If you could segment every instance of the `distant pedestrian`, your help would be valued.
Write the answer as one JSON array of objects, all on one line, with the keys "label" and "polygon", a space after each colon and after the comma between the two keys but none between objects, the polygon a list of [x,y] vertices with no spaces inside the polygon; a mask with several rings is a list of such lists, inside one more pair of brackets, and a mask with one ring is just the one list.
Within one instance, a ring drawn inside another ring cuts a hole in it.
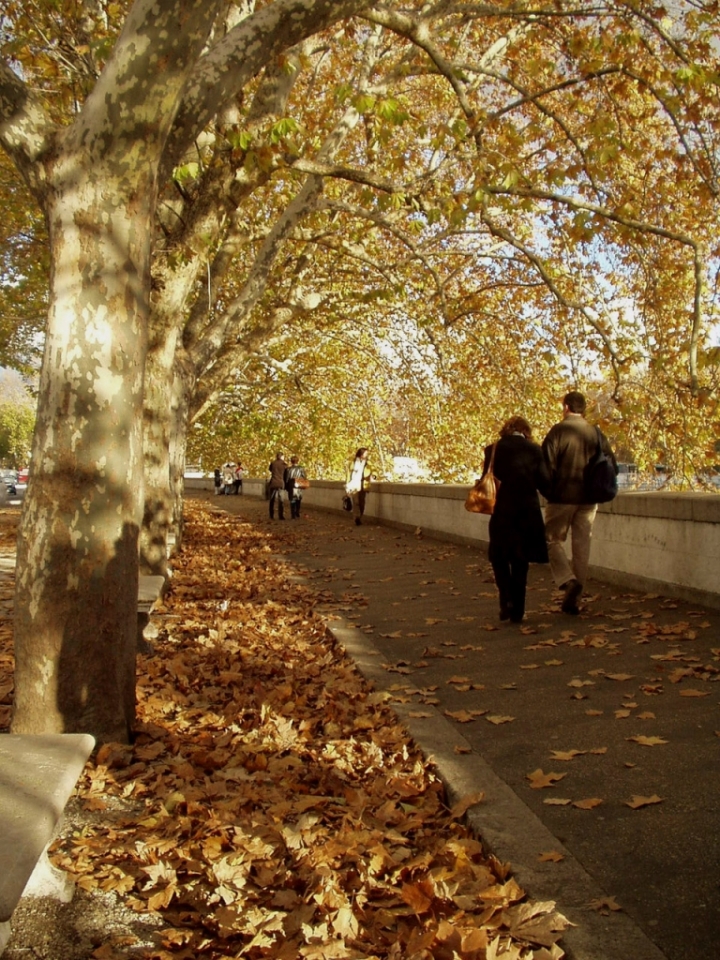
[{"label": "distant pedestrian", "polygon": [[214,468],[214,491],[215,495],[220,495],[224,493],[223,487],[222,474],[220,468]]},{"label": "distant pedestrian", "polygon": [[299,458],[293,455],[291,458],[291,465],[285,470],[285,488],[290,501],[291,513],[291,519],[299,519],[302,502],[302,488],[298,486],[297,481],[306,479],[305,469],[299,465]]},{"label": "distant pedestrian", "polygon": [[[545,527],[551,570],[556,585],[563,590],[562,611],[571,615],[579,614],[578,602],[588,575],[592,530],[598,504],[589,502],[585,490],[585,472],[587,466],[596,453],[599,440],[603,451],[613,464],[617,475],[617,462],[609,443],[599,430],[585,420],[586,398],[578,391],[571,391],[563,398],[563,420],[553,426],[543,441],[542,447],[550,474],[550,487],[545,515]],[[571,533],[572,559],[569,561],[564,548],[569,531]]]},{"label": "distant pedestrian", "polygon": [[270,477],[268,486],[269,488],[269,516],[272,521],[274,518],[274,510],[276,502],[278,507],[278,518],[284,521],[284,509],[285,487],[284,475],[288,465],[285,461],[281,452],[278,452],[275,459],[269,465]]},{"label": "distant pedestrian", "polygon": [[225,495],[229,495],[233,493],[235,464],[232,462],[226,462],[223,466],[222,471],[223,491]]},{"label": "distant pedestrian", "polygon": [[352,512],[356,526],[361,525],[365,507],[367,491],[370,479],[369,470],[367,463],[368,455],[368,448],[362,447],[357,450],[353,461],[348,464],[348,476],[345,489],[347,494],[351,497],[353,508]]},{"label": "distant pedestrian", "polygon": [[242,463],[238,461],[235,466],[233,473],[233,492],[235,495],[242,494],[242,481],[244,470]]},{"label": "distant pedestrian", "polygon": [[538,491],[547,494],[549,483],[549,474],[540,446],[531,441],[532,432],[530,425],[523,417],[515,416],[506,421],[501,428],[499,441],[486,447],[483,472],[485,476],[492,458],[494,475],[499,484],[495,506],[489,522],[489,556],[499,594],[500,619],[520,623],[524,618],[527,578],[530,563],[548,563],[548,554]]}]

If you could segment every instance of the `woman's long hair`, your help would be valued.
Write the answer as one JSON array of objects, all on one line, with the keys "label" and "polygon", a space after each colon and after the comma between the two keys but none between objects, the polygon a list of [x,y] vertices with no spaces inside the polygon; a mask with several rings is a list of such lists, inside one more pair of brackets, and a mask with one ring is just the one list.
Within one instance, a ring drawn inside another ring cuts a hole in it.
[{"label": "woman's long hair", "polygon": [[355,455],[356,460],[361,458],[368,450],[368,448],[364,447],[360,447],[357,451]]}]

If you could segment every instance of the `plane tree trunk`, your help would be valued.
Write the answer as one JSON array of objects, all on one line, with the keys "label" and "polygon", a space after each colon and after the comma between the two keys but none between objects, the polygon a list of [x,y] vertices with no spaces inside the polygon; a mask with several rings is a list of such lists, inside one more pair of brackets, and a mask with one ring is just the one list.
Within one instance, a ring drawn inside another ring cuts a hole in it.
[{"label": "plane tree trunk", "polygon": [[150,291],[150,264],[160,162],[185,82],[212,26],[219,0],[136,0],[106,68],[71,126],[53,129],[29,90],[7,69],[0,72],[3,143],[23,171],[44,210],[48,225],[51,261],[49,308],[30,476],[18,539],[15,634],[16,664],[12,731],[26,733],[89,731],[100,741],[129,739],[134,719],[139,535],[143,492],[142,412]]}]

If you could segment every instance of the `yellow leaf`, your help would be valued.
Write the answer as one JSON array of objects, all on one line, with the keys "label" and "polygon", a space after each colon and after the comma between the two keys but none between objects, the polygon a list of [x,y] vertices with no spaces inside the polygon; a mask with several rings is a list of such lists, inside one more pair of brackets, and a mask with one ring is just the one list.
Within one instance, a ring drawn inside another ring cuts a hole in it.
[{"label": "yellow leaf", "polygon": [[602,804],[603,800],[599,798],[589,798],[587,799],[573,802],[573,806],[579,809],[587,810],[592,809]]},{"label": "yellow leaf", "polygon": [[496,725],[512,722],[515,718],[511,716],[491,715],[493,716],[486,716],[486,720]]},{"label": "yellow leaf", "polygon": [[651,746],[668,743],[668,741],[660,737],[655,736],[649,737],[639,735],[626,738],[629,741],[635,742],[641,745]]}]

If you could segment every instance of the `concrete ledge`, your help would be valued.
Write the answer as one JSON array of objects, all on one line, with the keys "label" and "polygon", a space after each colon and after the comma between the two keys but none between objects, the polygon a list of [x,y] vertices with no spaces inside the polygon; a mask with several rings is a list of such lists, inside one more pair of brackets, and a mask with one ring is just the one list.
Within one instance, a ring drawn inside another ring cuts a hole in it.
[{"label": "concrete ledge", "polygon": [[166,582],[164,577],[160,575],[142,575],[139,577],[138,596],[138,613],[150,613],[154,605],[163,594]]},{"label": "concrete ledge", "polygon": [[149,654],[153,652],[153,648],[146,635],[150,620],[150,615],[155,604],[165,591],[167,583],[166,579],[160,575],[142,575],[139,577],[138,592],[137,619],[137,631],[136,648],[137,652]]},{"label": "concrete ledge", "polygon": [[[653,492],[621,492],[613,502],[600,506],[594,526],[590,575],[628,589],[660,593],[720,609],[720,495],[713,493],[668,493]],[[466,512],[463,507],[469,484],[371,483],[366,506],[366,519],[411,532],[420,529],[423,535],[441,540],[484,548],[488,546],[488,517]],[[344,484],[339,481],[311,480],[311,486],[304,494],[304,503],[310,507],[339,512]],[[244,481],[245,495],[263,497],[265,480],[261,478],[249,478]],[[188,489],[205,489],[205,481],[185,481]]]},{"label": "concrete ledge", "polygon": [[73,885],[69,878],[51,865],[46,855],[47,846],[52,841],[62,816],[63,811],[95,743],[94,738],[86,734],[30,735],[4,734],[0,736],[0,837],[0,948],[3,936],[7,942],[10,918],[21,896],[51,896],[67,902],[73,897]]}]

